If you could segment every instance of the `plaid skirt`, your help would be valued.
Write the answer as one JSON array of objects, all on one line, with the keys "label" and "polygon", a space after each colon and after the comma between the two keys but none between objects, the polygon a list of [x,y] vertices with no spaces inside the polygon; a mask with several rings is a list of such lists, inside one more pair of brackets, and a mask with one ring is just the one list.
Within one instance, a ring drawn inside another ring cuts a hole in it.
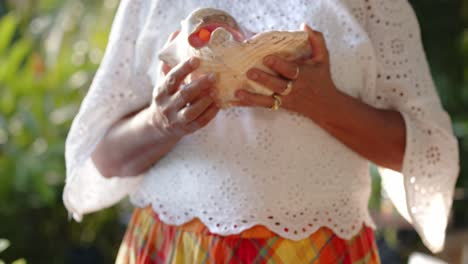
[{"label": "plaid skirt", "polygon": [[317,264],[332,263],[364,263],[369,264],[380,263],[372,228],[364,226],[356,236],[349,240],[344,240],[338,237],[329,228],[321,228],[307,238],[299,241],[284,239],[262,226],[256,226],[237,235],[222,236],[210,233],[200,220],[194,220],[182,226],[171,226],[160,221],[156,213],[149,207],[135,209],[117,256],[116,263],[121,264],[140,264],[167,263],[174,264],[223,263],[235,264],[256,263],[313,263]]}]

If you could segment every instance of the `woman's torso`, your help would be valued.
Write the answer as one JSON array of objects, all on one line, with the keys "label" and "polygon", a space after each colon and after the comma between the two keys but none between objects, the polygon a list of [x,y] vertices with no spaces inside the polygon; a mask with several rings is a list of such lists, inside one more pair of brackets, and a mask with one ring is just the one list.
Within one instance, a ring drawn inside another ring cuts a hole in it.
[{"label": "woman's torso", "polygon": [[[264,109],[233,108],[221,112],[207,127],[183,139],[171,152],[148,171],[139,189],[132,196],[132,202],[139,206],[152,204],[162,221],[173,224],[182,224],[197,217],[214,233],[226,235],[238,233],[260,223],[280,235],[296,240],[306,237],[322,226],[328,227],[343,238],[351,238],[363,223],[374,226],[366,208],[370,193],[369,162],[352,151],[305,117],[282,110],[275,112]],[[137,43],[137,54],[139,62],[145,69],[153,61],[168,35],[179,27],[180,21],[194,9],[201,6],[220,8],[232,14],[241,25],[254,32],[270,30],[297,30],[301,22],[306,22],[315,29],[323,32],[330,52],[333,78],[337,87],[344,92],[365,101],[371,94],[375,76],[374,58],[372,46],[362,26],[364,18],[359,16],[364,7],[362,1],[264,1],[256,0],[247,2],[233,1],[164,1],[156,1],[149,13],[149,18]],[[144,56],[149,53],[155,57]]]}]

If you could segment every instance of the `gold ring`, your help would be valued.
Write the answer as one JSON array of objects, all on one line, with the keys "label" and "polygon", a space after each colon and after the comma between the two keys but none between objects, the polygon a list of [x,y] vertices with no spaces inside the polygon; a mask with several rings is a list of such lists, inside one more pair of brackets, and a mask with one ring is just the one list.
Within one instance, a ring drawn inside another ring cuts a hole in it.
[{"label": "gold ring", "polygon": [[282,105],[282,101],[281,96],[277,94],[273,94],[272,96],[274,100],[274,103],[272,107],[271,106],[271,110],[277,111],[281,106]]},{"label": "gold ring", "polygon": [[291,79],[296,80],[297,79],[300,73],[300,68],[298,65],[296,68],[296,72],[294,77]]},{"label": "gold ring", "polygon": [[283,96],[287,96],[286,95],[290,94],[291,90],[292,91],[294,83],[293,81],[288,81],[286,89],[281,93],[279,93]]}]

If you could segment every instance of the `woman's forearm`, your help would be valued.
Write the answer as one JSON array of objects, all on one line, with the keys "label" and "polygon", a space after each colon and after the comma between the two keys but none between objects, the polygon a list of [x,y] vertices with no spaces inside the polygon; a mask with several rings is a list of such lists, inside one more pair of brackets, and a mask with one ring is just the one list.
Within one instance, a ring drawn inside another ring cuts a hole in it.
[{"label": "woman's forearm", "polygon": [[[247,73],[248,78],[268,88],[274,93],[281,95],[281,100],[271,96],[254,93],[245,89],[241,89],[235,93],[239,101],[235,105],[246,106],[257,106],[270,108],[279,102],[281,107],[289,111],[301,114],[309,118],[333,136],[358,154],[379,165],[399,171],[401,170],[405,152],[406,142],[406,130],[403,117],[396,111],[377,109],[339,91],[335,86],[331,73],[330,58],[324,35],[320,32],[312,30],[309,26],[303,24],[303,30],[308,33],[312,56],[306,60],[291,61],[275,55],[271,55],[264,58],[264,64],[278,75],[276,76],[257,68],[250,69]],[[287,92],[289,87],[293,88]]]},{"label": "woman's forearm", "polygon": [[404,120],[400,113],[396,111],[377,109],[339,91],[335,90],[328,98],[317,98],[313,103],[309,104],[303,112],[329,133],[350,148],[362,156],[377,164],[397,171],[401,171],[406,144],[406,132]]},{"label": "woman's forearm", "polygon": [[123,176],[134,176],[144,172],[157,162],[173,148],[181,138],[206,126],[217,114],[219,109],[211,96],[216,79],[213,74],[205,75],[187,84],[182,88],[180,86],[188,75],[198,68],[200,63],[198,58],[190,58],[170,70],[158,88],[151,105],[135,114],[124,118],[116,123],[101,140],[91,156],[97,168],[104,177]]},{"label": "woman's forearm", "polygon": [[176,138],[171,138],[156,127],[151,122],[151,112],[150,108],[145,108],[137,113],[124,118],[117,122],[107,133],[102,139],[92,154],[92,158],[97,168],[104,177],[123,176],[134,176],[143,173],[172,149],[179,140]]}]

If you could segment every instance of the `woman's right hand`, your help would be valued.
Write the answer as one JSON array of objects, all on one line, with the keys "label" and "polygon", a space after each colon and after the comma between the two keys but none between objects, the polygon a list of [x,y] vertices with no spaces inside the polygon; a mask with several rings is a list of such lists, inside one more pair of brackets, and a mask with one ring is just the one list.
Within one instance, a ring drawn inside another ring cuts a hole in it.
[{"label": "woman's right hand", "polygon": [[167,73],[165,79],[157,90],[158,91],[151,105],[151,121],[153,126],[170,138],[178,140],[188,134],[192,133],[205,126],[214,118],[219,111],[219,108],[213,99],[214,96],[216,79],[214,74],[205,75],[185,85],[184,82],[185,78],[191,73],[198,68],[200,63],[199,59],[194,57],[176,66]]},{"label": "woman's right hand", "polygon": [[[204,76],[184,85],[185,78],[197,68],[201,62],[196,58],[179,64],[172,69],[166,65],[163,70],[165,75],[160,87],[156,87],[158,92],[153,99],[150,106],[135,112],[117,121],[103,137],[92,154],[92,158],[97,169],[104,177],[108,178],[116,176],[128,176],[139,175],[145,172],[172,150],[177,143],[182,137],[203,127],[211,121],[219,111],[219,109],[210,95],[215,91],[214,80]],[[172,40],[176,34],[172,34]]]},{"label": "woman's right hand", "polygon": [[168,72],[150,106],[121,119],[112,126],[99,143],[92,155],[95,166],[102,175],[107,178],[118,176],[135,176],[144,173],[169,152],[170,152],[182,137],[201,128],[210,122],[220,110],[209,95],[214,86],[214,82],[208,76],[204,76],[186,85],[182,83],[187,75],[198,67],[199,61],[195,59],[179,64]]}]

